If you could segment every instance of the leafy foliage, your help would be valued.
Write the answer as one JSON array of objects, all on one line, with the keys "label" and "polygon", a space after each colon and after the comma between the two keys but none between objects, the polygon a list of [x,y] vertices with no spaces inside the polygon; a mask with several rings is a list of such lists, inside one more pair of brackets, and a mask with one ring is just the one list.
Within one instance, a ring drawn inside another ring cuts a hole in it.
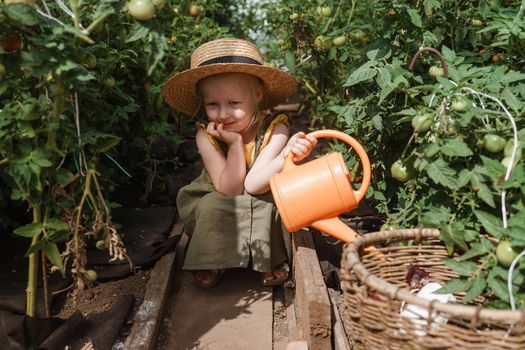
[{"label": "leafy foliage", "polygon": [[[483,293],[494,306],[508,307],[509,295],[506,289],[506,268],[501,266],[495,256],[496,242],[508,239],[518,252],[525,248],[523,232],[524,202],[525,169],[521,151],[525,136],[525,95],[523,46],[525,37],[523,15],[525,1],[424,1],[321,1],[316,3],[288,1],[263,5],[271,15],[266,28],[275,44],[269,43],[270,53],[285,60],[281,62],[302,81],[307,110],[313,115],[312,126],[341,129],[355,137],[365,146],[373,165],[373,183],[368,193],[378,211],[386,216],[385,227],[407,227],[422,226],[437,227],[450,254],[459,253],[460,259],[447,261],[447,266],[464,276],[451,281],[442,291],[466,292],[465,301],[470,302]],[[489,148],[483,142],[485,135],[494,134],[513,144],[513,127],[505,108],[515,120],[520,139],[510,178],[505,181],[510,154],[499,150],[499,144]],[[410,70],[409,65],[418,49],[429,47],[438,49],[443,56],[448,76],[428,72],[432,66],[445,68],[437,57],[428,52],[421,53]],[[518,287],[524,275],[525,263],[519,263],[514,271],[515,299],[519,307],[525,306],[525,295]],[[394,163],[415,171],[407,182],[398,182],[390,172]],[[431,127],[424,131],[414,130],[413,118],[432,119]],[[334,42],[329,48],[316,46],[315,37],[332,38]],[[345,152],[351,172],[358,171],[355,157]],[[329,5],[333,10],[330,16],[325,16],[316,9]],[[343,45],[336,45],[335,39],[343,36],[347,39]],[[506,207],[506,228],[502,215],[502,202]]]}]

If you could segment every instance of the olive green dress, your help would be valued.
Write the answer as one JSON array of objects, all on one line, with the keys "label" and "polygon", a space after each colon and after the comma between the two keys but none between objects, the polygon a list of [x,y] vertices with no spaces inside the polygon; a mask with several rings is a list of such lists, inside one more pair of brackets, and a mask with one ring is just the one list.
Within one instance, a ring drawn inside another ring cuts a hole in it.
[{"label": "olive green dress", "polygon": [[[221,269],[252,266],[254,270],[261,272],[270,272],[283,263],[289,261],[290,253],[290,235],[281,223],[271,192],[260,195],[251,195],[247,194],[228,196],[216,191],[205,168],[199,177],[179,191],[177,198],[177,207],[186,231],[190,238],[183,268],[189,270]],[[266,117],[260,124],[258,134],[251,147],[247,144],[244,149],[247,154],[247,167],[249,168],[262,148],[268,143],[274,126],[280,123],[288,124],[286,116],[282,114],[275,117]],[[213,138],[212,143],[217,143]]]}]

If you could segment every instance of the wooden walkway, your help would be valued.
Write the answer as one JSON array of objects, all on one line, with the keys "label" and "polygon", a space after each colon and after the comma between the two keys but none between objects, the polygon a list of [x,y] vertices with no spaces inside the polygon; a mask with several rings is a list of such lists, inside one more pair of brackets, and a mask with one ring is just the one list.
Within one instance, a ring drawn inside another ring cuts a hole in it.
[{"label": "wooden walkway", "polygon": [[[180,269],[187,237],[183,236],[176,250],[164,256],[153,269],[144,300],[136,315],[132,329],[124,345],[125,350],[199,350],[204,349],[227,350],[304,350],[308,349],[323,350],[327,349],[349,350],[350,346],[341,324],[339,313],[324,283],[312,238],[307,230],[302,230],[293,235],[294,268],[292,281],[285,287],[262,287],[258,273],[250,270],[236,269],[227,272],[222,282],[214,288],[206,290],[194,287],[191,274]],[[172,234],[182,234],[182,225],[176,224]]]}]

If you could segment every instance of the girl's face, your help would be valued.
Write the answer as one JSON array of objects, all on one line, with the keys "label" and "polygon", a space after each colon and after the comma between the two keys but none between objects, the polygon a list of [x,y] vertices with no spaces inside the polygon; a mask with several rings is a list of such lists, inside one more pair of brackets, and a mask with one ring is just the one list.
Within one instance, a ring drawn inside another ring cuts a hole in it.
[{"label": "girl's face", "polygon": [[263,90],[262,86],[257,78],[248,74],[238,73],[225,73],[208,77],[200,81],[198,86],[202,95],[204,109],[210,121],[217,124],[222,123],[224,130],[232,132],[242,133],[248,130],[252,120],[256,106],[263,99]]}]

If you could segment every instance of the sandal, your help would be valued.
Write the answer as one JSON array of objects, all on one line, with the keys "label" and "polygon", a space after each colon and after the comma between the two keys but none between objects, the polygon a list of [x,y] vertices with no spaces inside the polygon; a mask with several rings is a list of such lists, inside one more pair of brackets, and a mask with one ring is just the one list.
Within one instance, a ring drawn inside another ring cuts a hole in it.
[{"label": "sandal", "polygon": [[210,288],[216,285],[221,281],[225,271],[224,269],[212,269],[208,270],[196,270],[192,272],[194,279],[194,284],[199,287],[205,289]]},{"label": "sandal", "polygon": [[275,286],[282,285],[288,280],[289,274],[289,265],[286,263],[280,265],[271,273],[263,273],[261,280],[263,286]]}]

